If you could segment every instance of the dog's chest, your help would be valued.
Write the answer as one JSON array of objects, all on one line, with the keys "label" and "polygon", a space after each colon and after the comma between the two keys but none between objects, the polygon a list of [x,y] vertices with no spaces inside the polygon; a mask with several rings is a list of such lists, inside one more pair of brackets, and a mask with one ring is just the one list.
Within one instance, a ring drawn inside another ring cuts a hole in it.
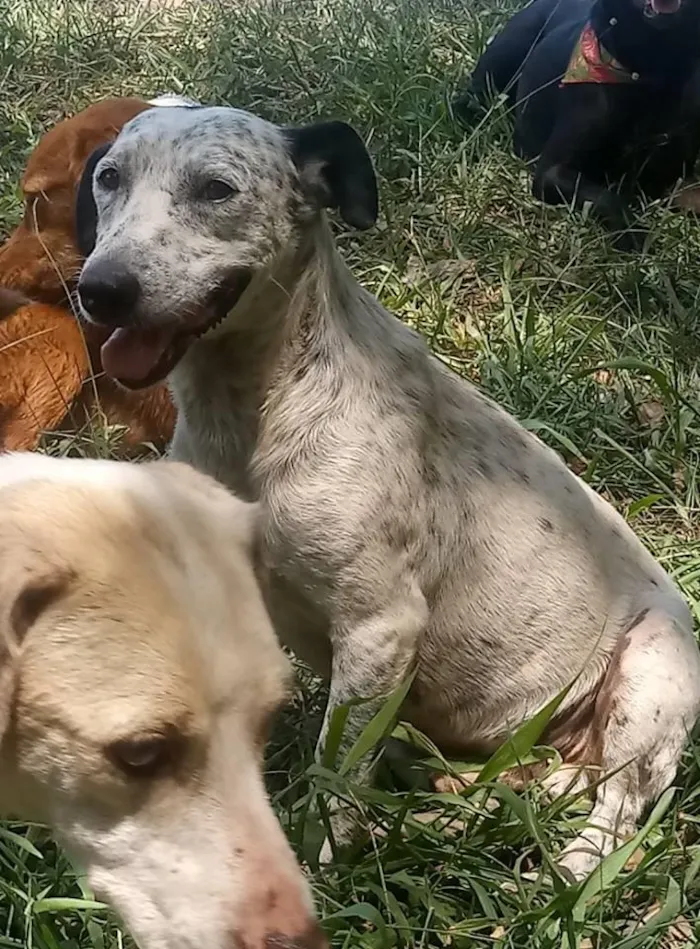
[{"label": "dog's chest", "polygon": [[646,166],[652,153],[657,166],[667,150],[676,151],[680,140],[687,135],[688,116],[681,108],[679,90],[650,83],[633,88],[616,89],[615,93],[619,99],[615,113],[615,122],[611,123],[612,133],[608,141],[609,167],[636,172],[641,171]]},{"label": "dog's chest", "polygon": [[[350,530],[346,513],[359,506],[349,491],[345,490],[345,513],[339,510],[335,491],[329,482],[306,472],[288,473],[274,479],[267,479],[257,484],[262,509],[265,545],[270,564],[286,581],[322,608],[332,599],[337,580],[355,557],[358,540],[354,532]],[[362,515],[358,509],[358,522]]]},{"label": "dog's chest", "polygon": [[251,463],[257,439],[259,420],[258,401],[254,389],[245,385],[242,375],[231,369],[229,359],[219,366],[219,358],[224,354],[205,351],[177,368],[171,377],[171,387],[178,410],[178,418],[171,453],[176,459],[186,461],[215,478],[246,500],[257,500],[257,491],[251,475]]},{"label": "dog's chest", "polygon": [[340,500],[337,483],[342,482],[343,459],[329,453],[319,420],[323,414],[316,404],[303,413],[303,425],[299,425],[299,414],[284,403],[271,418],[260,410],[260,400],[241,383],[241,375],[219,372],[211,363],[198,361],[195,372],[180,373],[172,379],[179,415],[171,452],[176,459],[188,462],[220,481],[242,498],[262,503],[266,558],[269,566],[289,590],[296,590],[300,598],[321,606],[328,601],[337,572],[350,559],[355,538],[348,535],[346,516],[356,502],[344,489]]},{"label": "dog's chest", "polygon": [[678,90],[649,85],[636,96],[633,107],[630,109],[629,130],[632,136],[629,143],[630,148],[641,147],[646,148],[662,145],[678,135],[682,130],[683,123],[678,100]]}]

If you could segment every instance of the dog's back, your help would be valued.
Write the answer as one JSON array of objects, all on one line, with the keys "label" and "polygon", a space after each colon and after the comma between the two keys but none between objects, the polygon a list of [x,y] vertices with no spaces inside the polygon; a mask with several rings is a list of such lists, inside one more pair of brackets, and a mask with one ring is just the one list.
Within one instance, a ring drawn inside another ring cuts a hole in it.
[{"label": "dog's back", "polygon": [[456,104],[457,111],[463,115],[470,101],[477,101],[486,106],[492,94],[506,93],[510,106],[514,107],[518,97],[518,84],[525,66],[533,56],[537,47],[554,31],[571,22],[586,22],[593,0],[535,0],[514,15],[488,45],[479,59],[470,79],[468,92]]},{"label": "dog's back", "polygon": [[[516,154],[527,160],[535,159],[543,152],[555,126],[559,112],[560,83],[566,72],[572,54],[586,21],[584,16],[572,18],[545,35],[532,54],[518,81],[515,97],[515,123],[513,144]],[[571,104],[572,109],[586,109],[586,102]]]},{"label": "dog's back", "polygon": [[[423,529],[443,541],[422,546],[426,584],[439,592],[425,646],[431,658],[424,668],[427,679],[438,669],[442,685],[451,680],[463,696],[472,695],[475,707],[486,708],[505,682],[517,683],[507,697],[515,720],[522,720],[547,701],[548,697],[580,676],[573,693],[590,689],[622,633],[639,611],[662,603],[691,627],[688,611],[674,584],[614,509],[567,469],[561,458],[487,397],[440,366],[435,366],[440,380],[436,401],[443,411],[425,427],[433,436],[411,463],[405,453],[401,459],[420,493],[428,498]],[[428,484],[422,472],[433,468],[437,476]],[[469,730],[477,736],[482,723],[475,721]]]}]

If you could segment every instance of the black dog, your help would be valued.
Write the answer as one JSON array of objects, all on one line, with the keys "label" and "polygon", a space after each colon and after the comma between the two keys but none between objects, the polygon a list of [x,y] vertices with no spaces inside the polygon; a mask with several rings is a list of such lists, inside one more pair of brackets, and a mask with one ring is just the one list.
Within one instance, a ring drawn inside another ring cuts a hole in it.
[{"label": "black dog", "polygon": [[533,194],[549,204],[591,205],[592,210],[610,229],[623,230],[629,225],[628,204],[635,192],[657,199],[693,170],[700,147],[700,0],[536,0],[515,16],[487,48],[476,67],[467,95],[456,103],[457,112],[465,116],[474,100],[486,104],[491,92],[505,93],[515,110],[515,152],[535,164]]}]

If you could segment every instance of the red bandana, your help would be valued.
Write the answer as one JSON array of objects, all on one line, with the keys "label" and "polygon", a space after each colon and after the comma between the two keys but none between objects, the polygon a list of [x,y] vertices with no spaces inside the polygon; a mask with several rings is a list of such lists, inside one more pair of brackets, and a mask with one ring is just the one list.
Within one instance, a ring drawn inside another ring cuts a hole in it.
[{"label": "red bandana", "polygon": [[639,74],[631,72],[619,63],[603,46],[590,23],[586,23],[572,54],[566,73],[561,81],[560,85],[591,83],[604,84],[614,84],[636,82],[639,78]]}]

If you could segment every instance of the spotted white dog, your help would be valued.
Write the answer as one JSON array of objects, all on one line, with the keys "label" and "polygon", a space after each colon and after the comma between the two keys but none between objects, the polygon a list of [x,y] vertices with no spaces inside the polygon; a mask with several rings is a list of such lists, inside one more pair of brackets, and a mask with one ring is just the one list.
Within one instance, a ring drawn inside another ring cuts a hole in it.
[{"label": "spotted white dog", "polygon": [[[85,317],[114,330],[102,353],[104,369],[132,389],[169,377],[180,412],[172,452],[219,478],[244,497],[262,501],[265,551],[271,570],[271,604],[281,637],[331,681],[328,716],[337,705],[362,696],[373,701],[352,706],[346,740],[351,741],[387,693],[415,666],[416,677],[402,714],[447,750],[488,750],[575,680],[546,737],[569,765],[610,773],[596,791],[590,826],[563,851],[561,866],[580,878],[633,829],[645,806],[672,782],[685,741],[700,711],[700,659],[688,610],[675,585],[612,508],[565,468],[558,456],[472,386],[445,369],[419,338],[356,283],[335,248],[323,208],[336,208],[347,223],[365,229],[378,214],[375,175],[365,147],[351,127],[337,122],[287,130],[233,108],[171,108],[143,112],[89,162],[78,200],[78,225],[87,259],[78,287]],[[342,810],[335,817],[341,842],[355,830],[352,814]]]}]

